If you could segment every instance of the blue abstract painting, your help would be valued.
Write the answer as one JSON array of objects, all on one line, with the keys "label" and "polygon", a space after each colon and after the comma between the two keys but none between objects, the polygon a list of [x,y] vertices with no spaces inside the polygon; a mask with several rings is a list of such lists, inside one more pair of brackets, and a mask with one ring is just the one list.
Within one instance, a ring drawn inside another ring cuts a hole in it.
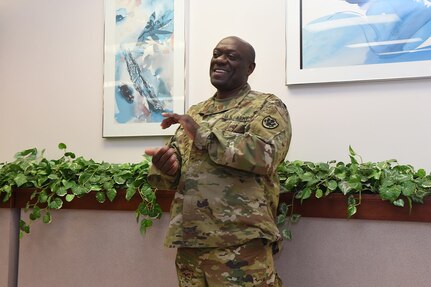
[{"label": "blue abstract painting", "polygon": [[425,0],[301,0],[301,69],[312,69],[317,68],[409,62],[431,60],[431,1]]},{"label": "blue abstract painting", "polygon": [[114,118],[118,123],[141,122],[162,122],[161,112],[173,112],[172,90],[173,82],[173,69],[171,68],[173,61],[174,0],[140,0],[128,1],[116,0],[115,27],[116,48],[115,55],[115,100],[116,106]]}]

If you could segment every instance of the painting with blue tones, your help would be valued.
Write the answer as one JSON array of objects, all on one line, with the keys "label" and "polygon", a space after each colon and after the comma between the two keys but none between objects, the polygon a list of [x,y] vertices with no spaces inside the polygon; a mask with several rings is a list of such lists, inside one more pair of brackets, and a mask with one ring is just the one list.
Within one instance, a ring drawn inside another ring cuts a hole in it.
[{"label": "painting with blue tones", "polygon": [[103,133],[105,137],[118,136],[165,135],[173,134],[173,129],[163,131],[159,126],[163,118],[161,113],[168,112],[183,113],[184,107],[184,0],[105,0],[105,63],[104,86],[104,112]]},{"label": "painting with blue tones", "polygon": [[161,113],[173,111],[172,104],[172,96],[169,86],[173,79],[172,70],[166,69],[172,61],[171,56],[173,52],[172,42],[173,26],[173,0],[161,0],[157,1],[117,1],[116,20],[116,36],[118,43],[115,58],[115,79],[116,83],[115,96],[117,109],[115,113],[115,118],[118,123],[139,122],[161,122],[162,118]]},{"label": "painting with blue tones", "polygon": [[377,64],[400,63],[431,60],[431,1],[425,0],[301,0],[301,69],[308,69]]}]

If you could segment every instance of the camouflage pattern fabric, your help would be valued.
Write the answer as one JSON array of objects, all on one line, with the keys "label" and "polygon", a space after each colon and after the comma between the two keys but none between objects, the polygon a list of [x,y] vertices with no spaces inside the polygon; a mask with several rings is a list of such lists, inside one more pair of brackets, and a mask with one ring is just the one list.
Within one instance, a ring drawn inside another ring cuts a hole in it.
[{"label": "camouflage pattern fabric", "polygon": [[234,286],[243,287],[251,286],[255,287],[264,286],[282,286],[281,280],[275,272],[271,248],[260,239],[255,239],[243,245],[225,248],[179,248],[177,253],[176,264],[179,286],[184,287],[201,287],[205,286],[218,287]]},{"label": "camouflage pattern fabric", "polygon": [[275,219],[280,187],[276,168],[285,159],[291,139],[291,128],[288,111],[282,101],[273,95],[252,91],[247,83],[236,96],[223,101],[218,100],[214,97],[191,107],[187,113],[200,125],[193,143],[180,126],[168,144],[176,150],[181,166],[181,171],[176,177],[163,175],[154,167],[150,167],[149,181],[155,188],[177,190],[171,208],[171,218],[165,242],[168,247],[221,247],[238,246],[256,238],[262,238],[274,243],[282,239],[275,223]]}]

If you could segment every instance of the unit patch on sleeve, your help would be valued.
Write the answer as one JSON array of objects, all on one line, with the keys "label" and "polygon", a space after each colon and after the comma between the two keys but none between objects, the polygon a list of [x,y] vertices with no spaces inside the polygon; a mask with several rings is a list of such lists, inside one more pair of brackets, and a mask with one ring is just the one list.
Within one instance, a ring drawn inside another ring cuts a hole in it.
[{"label": "unit patch on sleeve", "polygon": [[279,126],[278,122],[274,118],[270,116],[266,116],[262,121],[263,128],[264,127],[268,129],[273,129]]}]

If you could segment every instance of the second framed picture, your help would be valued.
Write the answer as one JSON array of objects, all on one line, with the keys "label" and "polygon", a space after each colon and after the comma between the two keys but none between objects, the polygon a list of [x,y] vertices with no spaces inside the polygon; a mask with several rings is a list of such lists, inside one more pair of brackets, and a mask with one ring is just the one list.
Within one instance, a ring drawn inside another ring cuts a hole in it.
[{"label": "second framed picture", "polygon": [[355,81],[426,77],[431,76],[431,2],[426,0],[310,0],[287,0],[286,5],[286,79],[287,85],[294,84]]}]

